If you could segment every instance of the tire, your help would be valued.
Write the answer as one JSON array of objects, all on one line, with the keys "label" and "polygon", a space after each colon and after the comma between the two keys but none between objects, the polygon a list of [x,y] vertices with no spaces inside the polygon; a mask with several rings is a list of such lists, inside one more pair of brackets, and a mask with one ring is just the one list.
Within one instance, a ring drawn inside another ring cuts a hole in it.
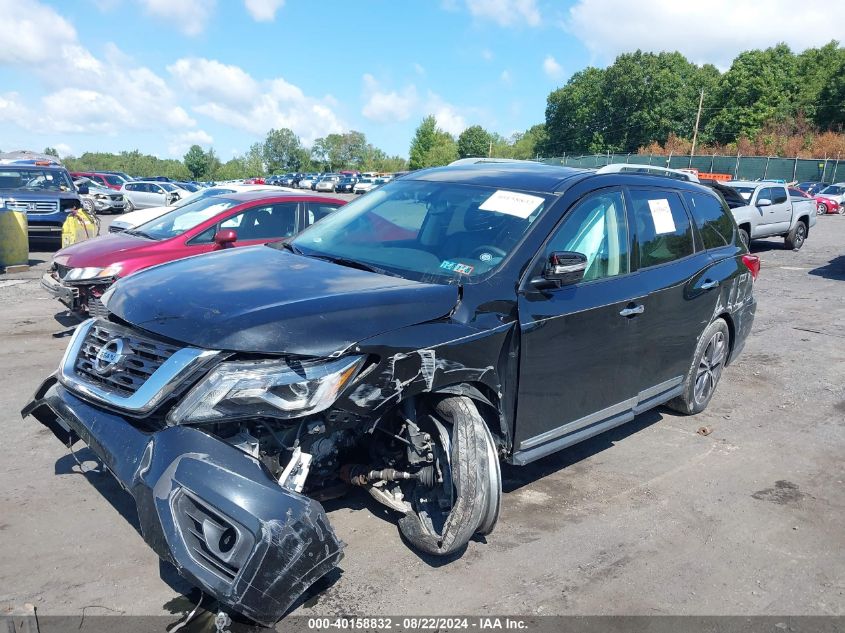
[{"label": "tire", "polygon": [[129,213],[134,212],[135,208],[131,200],[127,199],[125,205],[124,209],[124,213]]},{"label": "tire", "polygon": [[826,205],[823,203],[818,203],[817,205],[816,212],[817,210],[817,215],[823,215],[827,214],[828,210]]},{"label": "tire", "polygon": [[845,203],[841,204],[840,205],[838,209],[837,212],[840,215],[845,215]]},{"label": "tire", "polygon": [[797,251],[802,247],[807,235],[807,227],[805,223],[799,220],[785,238],[785,245],[787,249]]},{"label": "tire", "polygon": [[[465,396],[447,396],[437,402],[433,410],[433,416],[440,424],[439,428],[447,432],[450,445],[452,506],[447,510],[435,510],[439,516],[431,516],[427,513],[437,504],[417,497],[411,503],[413,510],[400,519],[399,528],[406,539],[418,550],[435,555],[449,555],[463,548],[476,533],[489,535],[497,522],[502,494],[500,465],[492,435],[473,401]],[[442,441],[438,443],[442,450],[445,445]],[[426,490],[425,498],[433,496]]]},{"label": "tire", "polygon": [[704,411],[712,398],[725,365],[730,347],[730,331],[724,319],[718,318],[711,323],[704,331],[698,342],[691,365],[683,384],[684,388],[683,394],[665,403],[668,408],[685,415],[693,415]]},{"label": "tire", "polygon": [[82,205],[86,211],[93,215],[95,214],[95,209],[93,201],[89,199],[82,199]]},{"label": "tire", "polygon": [[745,246],[750,250],[750,237],[747,231],[743,228],[739,228],[739,235],[740,239]]}]

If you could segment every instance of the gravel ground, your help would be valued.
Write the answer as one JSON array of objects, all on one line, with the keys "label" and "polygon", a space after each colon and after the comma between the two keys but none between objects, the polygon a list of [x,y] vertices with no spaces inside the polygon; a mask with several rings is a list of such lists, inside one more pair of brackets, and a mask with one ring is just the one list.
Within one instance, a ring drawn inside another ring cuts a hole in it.
[{"label": "gravel ground", "polygon": [[[764,265],[755,290],[760,307],[743,356],[727,370],[707,412],[694,417],[680,417],[662,409],[646,413],[627,425],[524,468],[505,467],[503,510],[497,529],[483,541],[472,542],[460,559],[444,561],[414,554],[400,539],[394,516],[361,493],[325,505],[339,536],[349,544],[341,567],[300,602],[295,612],[304,615],[345,614],[639,614],[756,615],[845,614],[845,457],[845,217],[821,217],[802,251],[784,251],[781,239],[754,243]],[[32,419],[21,421],[18,412],[42,379],[56,367],[67,340],[50,336],[63,328],[58,304],[44,295],[36,281],[51,254],[35,250],[31,272],[0,278],[0,416],[4,454],[0,481],[0,608],[32,602],[42,615],[79,615],[88,604],[106,608],[86,613],[173,614],[173,620],[191,608],[190,587],[156,557],[139,536],[133,503],[108,475],[81,472],[67,450]],[[711,428],[709,436],[696,434],[703,425]]]}]

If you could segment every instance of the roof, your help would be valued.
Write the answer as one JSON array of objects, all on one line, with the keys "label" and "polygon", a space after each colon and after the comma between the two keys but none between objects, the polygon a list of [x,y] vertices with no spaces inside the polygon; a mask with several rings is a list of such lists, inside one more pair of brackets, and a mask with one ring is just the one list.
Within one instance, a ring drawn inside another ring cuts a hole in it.
[{"label": "roof", "polygon": [[761,181],[739,180],[724,181],[723,184],[729,186],[746,186],[750,187],[765,186],[787,186],[783,183],[776,182],[770,181]]},{"label": "roof", "polygon": [[512,161],[480,159],[462,160],[449,166],[416,171],[403,176],[401,180],[419,180],[435,182],[451,182],[550,193],[559,191],[563,182],[578,176],[585,176],[595,172],[588,170],[551,165],[530,161]]},{"label": "roof", "polygon": [[264,190],[239,192],[228,194],[220,194],[221,197],[241,202],[246,202],[259,199],[274,198],[290,198],[295,199],[312,198],[316,200],[341,200],[340,198],[304,191],[282,190],[284,189],[272,190],[262,189]]}]

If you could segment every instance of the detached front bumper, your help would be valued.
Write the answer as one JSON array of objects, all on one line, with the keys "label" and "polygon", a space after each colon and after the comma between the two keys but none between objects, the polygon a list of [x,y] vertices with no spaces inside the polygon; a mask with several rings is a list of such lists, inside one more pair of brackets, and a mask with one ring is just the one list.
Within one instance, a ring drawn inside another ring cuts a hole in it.
[{"label": "detached front bumper", "polygon": [[79,289],[65,285],[54,277],[49,271],[41,277],[41,287],[45,290],[52,296],[60,301],[72,311],[76,311],[80,309],[79,300]]},{"label": "detached front bumper", "polygon": [[82,438],[135,500],[143,538],[159,556],[173,564],[180,574],[228,607],[268,626],[278,621],[307,588],[339,563],[344,545],[336,537],[319,502],[280,487],[256,459],[214,437],[191,427],[171,427],[151,433],[142,432],[118,415],[100,410],[77,398],[51,377],[38,389],[32,402],[21,412],[24,417],[31,414],[68,446]]}]

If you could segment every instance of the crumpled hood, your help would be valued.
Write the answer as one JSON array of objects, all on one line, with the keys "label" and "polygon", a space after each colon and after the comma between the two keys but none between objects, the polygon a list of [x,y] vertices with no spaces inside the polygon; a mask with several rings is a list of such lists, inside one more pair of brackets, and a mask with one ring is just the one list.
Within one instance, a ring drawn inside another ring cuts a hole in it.
[{"label": "crumpled hood", "polygon": [[73,268],[82,267],[105,267],[120,261],[133,257],[135,251],[142,251],[146,252],[149,246],[156,243],[142,238],[124,234],[106,234],[71,245],[60,250],[52,257],[55,263]]},{"label": "crumpled hood", "polygon": [[375,335],[445,316],[453,309],[458,299],[457,287],[421,283],[346,267],[264,246],[226,250],[161,265],[127,277],[115,284],[107,301],[109,311],[128,322],[154,333],[203,348],[263,353],[285,353],[309,356],[325,356]]}]

